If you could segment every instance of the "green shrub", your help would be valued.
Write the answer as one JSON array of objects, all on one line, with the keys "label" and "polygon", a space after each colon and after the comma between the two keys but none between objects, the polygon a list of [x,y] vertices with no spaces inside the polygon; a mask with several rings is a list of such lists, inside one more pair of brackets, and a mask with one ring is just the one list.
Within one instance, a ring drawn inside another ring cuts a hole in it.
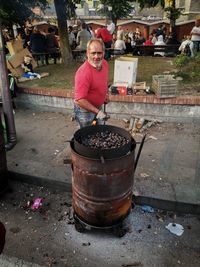
[{"label": "green shrub", "polygon": [[200,53],[197,53],[195,57],[192,58],[187,56],[183,54],[177,55],[173,62],[173,63],[176,67],[178,71],[177,71],[176,75],[177,77],[181,77],[183,80],[183,82],[198,81],[200,81]]},{"label": "green shrub", "polygon": [[173,62],[175,66],[179,69],[183,69],[181,68],[187,63],[189,59],[186,55],[182,54],[178,55],[177,55],[174,60]]}]

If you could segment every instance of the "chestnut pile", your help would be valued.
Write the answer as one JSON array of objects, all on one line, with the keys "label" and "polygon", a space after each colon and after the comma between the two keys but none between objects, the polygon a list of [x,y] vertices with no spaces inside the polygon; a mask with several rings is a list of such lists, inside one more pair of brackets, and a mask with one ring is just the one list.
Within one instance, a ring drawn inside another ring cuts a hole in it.
[{"label": "chestnut pile", "polygon": [[103,131],[105,132],[97,132],[93,134],[88,135],[80,137],[79,143],[80,143],[87,147],[98,149],[111,149],[120,148],[120,147],[125,145],[128,144],[129,140],[125,137],[120,135],[120,134],[108,131]]}]

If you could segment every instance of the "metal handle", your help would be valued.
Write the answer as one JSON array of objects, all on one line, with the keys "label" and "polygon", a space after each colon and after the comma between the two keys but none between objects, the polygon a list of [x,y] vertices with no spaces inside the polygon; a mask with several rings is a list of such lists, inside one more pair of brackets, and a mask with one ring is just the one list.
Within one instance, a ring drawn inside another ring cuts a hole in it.
[{"label": "metal handle", "polygon": [[144,142],[147,134],[144,134],[144,135],[140,144],[140,145],[136,158],[134,166],[134,172],[135,172],[138,162],[141,152],[141,151],[143,147]]}]

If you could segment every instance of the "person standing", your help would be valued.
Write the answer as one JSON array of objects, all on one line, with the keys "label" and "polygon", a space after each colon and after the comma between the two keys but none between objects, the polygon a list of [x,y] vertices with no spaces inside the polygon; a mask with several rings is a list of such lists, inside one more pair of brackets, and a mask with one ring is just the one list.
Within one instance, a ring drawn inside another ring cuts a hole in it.
[{"label": "person standing", "polygon": [[97,29],[96,33],[96,37],[99,38],[101,38],[104,43],[106,49],[104,58],[107,60],[110,59],[110,54],[109,50],[112,46],[113,40],[113,38],[111,34],[107,29],[106,27],[102,27],[102,28]]},{"label": "person standing", "polygon": [[102,111],[102,106],[108,99],[108,64],[104,58],[105,49],[104,44],[101,39],[91,39],[87,45],[87,59],[80,67],[77,71],[75,75],[75,84],[74,105],[75,119],[79,124],[80,128],[91,125],[94,119],[96,119],[98,124],[102,124],[108,117],[106,113]]},{"label": "person standing", "polygon": [[88,32],[86,23],[82,23],[81,27],[82,29],[78,32],[76,40],[77,45],[76,49],[85,50],[86,50],[87,46],[87,42],[91,39],[91,35],[89,31]]},{"label": "person standing", "polygon": [[106,22],[107,26],[107,30],[109,31],[111,35],[114,33],[115,29],[115,25],[112,20],[109,25],[107,20]]},{"label": "person standing", "polygon": [[192,29],[191,34],[190,32],[191,36],[191,41],[193,42],[194,46],[194,51],[195,49],[198,53],[200,50],[200,19],[198,19],[195,21],[195,25]]},{"label": "person standing", "polygon": [[75,36],[73,32],[73,28],[74,27],[70,26],[68,28],[68,34],[69,44],[72,50],[75,49],[76,45],[76,40]]}]

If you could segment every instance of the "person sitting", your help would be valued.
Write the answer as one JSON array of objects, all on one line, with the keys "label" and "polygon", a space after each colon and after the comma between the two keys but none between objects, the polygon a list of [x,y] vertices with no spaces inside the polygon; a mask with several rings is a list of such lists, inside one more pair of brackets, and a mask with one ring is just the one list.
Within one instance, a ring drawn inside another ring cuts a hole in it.
[{"label": "person sitting", "polygon": [[125,53],[126,47],[124,40],[122,40],[122,36],[120,35],[116,37],[118,38],[117,39],[115,43],[114,44],[114,49],[113,54],[116,55],[121,55]]},{"label": "person sitting", "polygon": [[54,64],[56,64],[56,60],[58,56],[59,48],[58,42],[55,36],[55,32],[54,28],[50,27],[48,29],[48,34],[46,36],[46,50],[48,54],[46,54],[46,63],[49,64],[48,60],[49,56],[50,53],[51,56],[54,60]]},{"label": "person sitting", "polygon": [[[157,43],[156,41],[155,46],[166,45],[164,41],[163,40],[163,35],[159,35],[158,38]],[[160,56],[164,57],[165,56],[165,52],[160,51],[156,51],[155,53],[154,51],[154,56]]]},{"label": "person sitting", "polygon": [[149,46],[147,47],[146,48],[144,52],[143,50],[143,54],[147,56],[152,56],[153,54],[153,47],[154,45],[152,41],[153,37],[153,35],[151,35],[150,34],[149,39],[148,39],[142,44],[145,46]]},{"label": "person sitting", "polygon": [[182,54],[183,54],[189,57],[194,57],[194,55],[193,51],[194,45],[192,41],[191,40],[191,36],[189,35],[187,36],[185,36],[184,39],[179,47],[179,49],[178,49],[181,53]]},{"label": "person sitting", "polygon": [[121,26],[118,26],[117,33],[117,37],[122,38],[120,39],[124,39],[124,31]]},{"label": "person sitting", "polygon": [[154,46],[157,40],[157,38],[155,33],[150,34],[152,35],[152,40],[151,40],[153,44]]},{"label": "person sitting", "polygon": [[129,35],[127,33],[125,36],[125,42],[124,40],[126,48],[125,51],[125,53],[128,54],[132,52],[133,50],[131,43],[131,37],[127,36]]},{"label": "person sitting", "polygon": [[155,44],[152,42],[153,36],[151,35],[150,34],[149,39],[146,40],[143,45],[148,46],[152,46]]},{"label": "person sitting", "polygon": [[21,65],[21,66],[24,70],[24,72],[22,76],[22,77],[30,79],[39,78],[39,79],[41,78],[40,74],[33,72],[33,67],[31,62],[32,58],[31,56],[27,55],[24,57],[24,61]]}]

